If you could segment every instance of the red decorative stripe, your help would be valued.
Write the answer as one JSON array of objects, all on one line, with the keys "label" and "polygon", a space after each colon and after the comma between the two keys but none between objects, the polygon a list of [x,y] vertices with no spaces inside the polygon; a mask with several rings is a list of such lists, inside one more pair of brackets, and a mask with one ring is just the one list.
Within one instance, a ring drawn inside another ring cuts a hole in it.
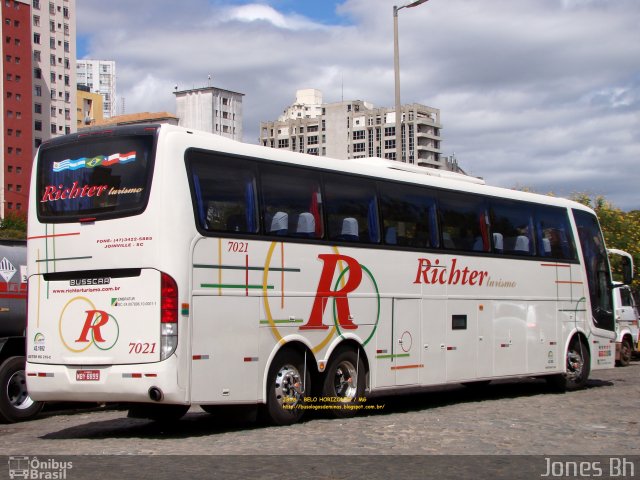
[{"label": "red decorative stripe", "polygon": [[27,237],[27,240],[39,239],[46,238],[51,238],[69,236],[80,235],[80,232],[77,232],[73,233],[55,234],[47,235],[35,236]]},{"label": "red decorative stripe", "polygon": [[422,368],[424,367],[424,364],[415,364],[411,365],[405,365],[393,366],[392,365],[391,370],[401,370],[405,369]]}]

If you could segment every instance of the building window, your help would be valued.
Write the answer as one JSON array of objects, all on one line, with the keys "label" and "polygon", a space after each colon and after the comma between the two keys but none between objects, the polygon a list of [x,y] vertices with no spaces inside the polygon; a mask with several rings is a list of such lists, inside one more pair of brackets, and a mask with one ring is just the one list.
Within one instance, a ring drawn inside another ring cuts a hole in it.
[{"label": "building window", "polygon": [[385,137],[394,136],[395,136],[395,127],[385,127],[384,133]]},{"label": "building window", "polygon": [[41,61],[41,52],[38,50],[34,50],[33,55],[33,59],[38,62]]},{"label": "building window", "polygon": [[57,132],[57,125],[53,123],[52,122],[50,130],[52,134],[56,134]]},{"label": "building window", "polygon": [[51,54],[53,55],[50,55],[50,64],[53,66],[57,65],[56,64],[56,60],[55,55]]},{"label": "building window", "polygon": [[42,122],[38,120],[37,119],[34,123],[34,130],[38,131],[42,131]]},{"label": "building window", "polygon": [[356,153],[364,152],[366,151],[365,147],[365,143],[357,143],[353,145],[353,152]]},{"label": "building window", "polygon": [[41,79],[42,77],[42,71],[40,68],[36,67],[35,69],[34,67],[34,78],[37,79]]},{"label": "building window", "polygon": [[42,112],[42,104],[38,103],[35,103],[34,106],[34,113],[41,114]]},{"label": "building window", "polygon": [[51,20],[50,23],[50,32],[55,32],[55,21]]},{"label": "building window", "polygon": [[361,140],[365,139],[365,130],[355,130],[357,131],[353,131],[353,140]]},{"label": "building window", "polygon": [[33,36],[33,42],[36,44],[40,44],[40,34],[38,33],[34,33]]},{"label": "building window", "polygon": [[42,95],[42,87],[38,85],[37,84],[34,88],[34,95],[37,97],[41,97]]},{"label": "building window", "polygon": [[289,139],[279,139],[278,142],[278,148],[288,148],[289,146]]},{"label": "building window", "polygon": [[318,137],[317,135],[315,136],[311,136],[307,137],[307,145],[317,145],[318,143]]},{"label": "building window", "polygon": [[384,148],[388,150],[389,149],[395,149],[396,147],[396,143],[395,139],[393,140],[385,140]]},{"label": "building window", "polygon": [[36,15],[34,15],[33,18],[33,26],[34,26],[38,27],[40,24],[40,17]]},{"label": "building window", "polygon": [[33,0],[33,8],[37,10],[41,9],[40,8],[40,0]]},{"label": "building window", "polygon": [[50,37],[50,49],[54,49],[56,48],[56,44],[55,37]]}]

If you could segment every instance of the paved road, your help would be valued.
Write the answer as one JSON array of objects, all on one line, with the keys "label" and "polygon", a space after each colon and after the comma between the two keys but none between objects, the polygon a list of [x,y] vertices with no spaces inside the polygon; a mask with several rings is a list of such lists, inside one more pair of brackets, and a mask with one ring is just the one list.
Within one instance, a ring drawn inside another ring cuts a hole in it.
[{"label": "paved road", "polygon": [[[297,425],[286,427],[263,426],[247,420],[222,418],[207,414],[195,407],[180,421],[171,425],[161,425],[145,420],[127,418],[126,411],[110,408],[76,411],[45,412],[39,419],[24,423],[0,426],[0,453],[6,455],[37,456],[66,455],[308,455],[422,455],[437,454],[460,455],[636,455],[640,454],[640,362],[634,361],[629,367],[594,372],[585,390],[561,394],[550,393],[545,382],[537,380],[494,383],[479,390],[456,386],[406,395],[384,396],[368,399],[369,403],[382,406],[376,410],[350,419],[311,418]],[[341,475],[335,473],[312,478],[334,478]],[[640,479],[640,460],[636,465],[635,477]],[[277,463],[281,457],[271,457]]]}]

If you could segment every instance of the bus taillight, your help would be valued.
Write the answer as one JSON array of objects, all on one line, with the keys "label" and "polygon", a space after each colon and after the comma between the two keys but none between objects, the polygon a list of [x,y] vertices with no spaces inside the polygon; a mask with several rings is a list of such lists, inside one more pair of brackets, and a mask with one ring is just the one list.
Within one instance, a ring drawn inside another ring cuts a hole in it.
[{"label": "bus taillight", "polygon": [[164,360],[174,353],[177,346],[178,334],[178,290],[176,282],[172,277],[165,273],[161,273],[161,360]]}]

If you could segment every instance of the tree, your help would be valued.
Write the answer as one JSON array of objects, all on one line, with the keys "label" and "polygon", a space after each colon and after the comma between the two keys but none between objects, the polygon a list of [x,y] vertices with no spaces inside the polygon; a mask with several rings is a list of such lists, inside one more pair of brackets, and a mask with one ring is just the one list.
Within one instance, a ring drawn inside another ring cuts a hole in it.
[{"label": "tree", "polygon": [[26,239],[27,225],[26,216],[12,212],[6,215],[0,222],[0,239]]}]

